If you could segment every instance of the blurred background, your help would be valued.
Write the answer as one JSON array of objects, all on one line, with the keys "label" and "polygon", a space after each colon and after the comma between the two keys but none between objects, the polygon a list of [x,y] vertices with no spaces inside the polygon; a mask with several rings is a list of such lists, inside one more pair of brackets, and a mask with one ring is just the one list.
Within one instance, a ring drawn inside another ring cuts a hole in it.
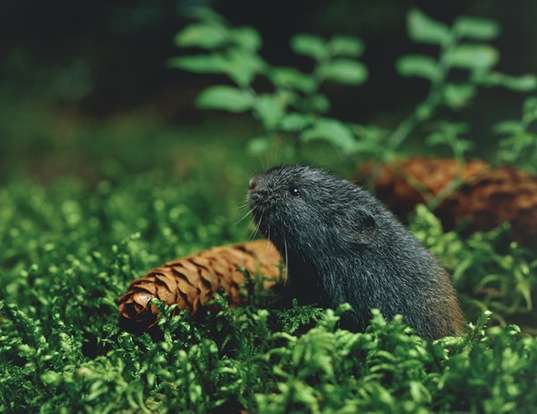
[{"label": "blurred background", "polygon": [[[519,0],[514,7],[500,0],[455,0],[448,2],[397,0],[272,1],[268,2],[208,0],[114,0],[37,2],[28,0],[3,0],[0,24],[0,181],[20,174],[44,181],[57,176],[74,174],[93,179],[107,171],[134,172],[173,162],[172,173],[183,174],[191,164],[208,163],[226,165],[244,161],[230,155],[260,128],[249,116],[196,110],[193,102],[201,89],[224,78],[196,75],[167,67],[166,60],[182,53],[173,43],[174,35],[188,23],[184,13],[195,5],[211,6],[233,24],[254,26],[263,37],[262,55],[269,62],[307,68],[309,62],[289,50],[289,39],[296,33],[304,32],[327,36],[337,33],[360,36],[367,46],[363,59],[370,71],[368,82],[358,87],[328,86],[332,104],[330,115],[348,121],[390,124],[404,116],[426,93],[427,83],[398,76],[394,67],[395,58],[403,54],[427,49],[408,40],[405,27],[405,13],[415,5],[434,19],[450,23],[459,15],[481,16],[497,20],[502,25],[502,33],[495,45],[501,52],[500,71],[512,74],[537,73],[537,1]],[[486,144],[492,120],[500,120],[520,114],[521,98],[519,94],[493,87],[480,93],[476,104],[465,111],[475,127],[475,138]]]}]

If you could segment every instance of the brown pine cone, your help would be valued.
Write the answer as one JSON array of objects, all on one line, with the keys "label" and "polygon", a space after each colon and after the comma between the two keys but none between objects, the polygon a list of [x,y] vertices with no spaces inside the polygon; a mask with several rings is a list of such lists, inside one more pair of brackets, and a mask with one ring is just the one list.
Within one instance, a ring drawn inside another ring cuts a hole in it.
[{"label": "brown pine cone", "polygon": [[221,289],[227,294],[231,303],[235,305],[240,303],[239,290],[244,281],[243,269],[252,275],[260,274],[269,278],[264,281],[264,285],[267,289],[279,280],[280,272],[279,266],[281,258],[275,247],[268,240],[258,240],[235,245],[215,247],[181,259],[167,263],[152,270],[143,277],[132,282],[127,291],[119,300],[119,311],[122,325],[131,330],[143,331],[152,327],[157,321],[158,309],[150,303],[154,297],[169,305],[177,304],[179,309],[188,309],[194,313],[211,299],[213,293]]},{"label": "brown pine cone", "polygon": [[512,225],[514,239],[525,244],[534,244],[537,240],[537,178],[511,167],[494,168],[485,162],[477,160],[462,164],[452,159],[435,159],[413,158],[378,167],[371,165],[362,168],[360,176],[373,175],[373,186],[378,197],[393,211],[401,217],[406,216],[417,204],[431,201],[438,196],[438,203],[435,207],[435,212],[441,219],[446,229],[452,229],[458,224],[464,222],[468,231],[489,230],[507,221]]}]

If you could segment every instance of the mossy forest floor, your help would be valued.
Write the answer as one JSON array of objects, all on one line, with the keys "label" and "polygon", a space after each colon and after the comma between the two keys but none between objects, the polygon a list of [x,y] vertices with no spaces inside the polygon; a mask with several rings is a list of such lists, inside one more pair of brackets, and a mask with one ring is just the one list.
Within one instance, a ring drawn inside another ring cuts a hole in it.
[{"label": "mossy forest floor", "polygon": [[[534,336],[537,255],[508,241],[509,228],[462,239],[457,233],[444,233],[435,217],[423,207],[409,222],[410,227],[451,271],[469,321],[468,333],[460,338],[447,338],[431,343],[414,336],[400,320],[386,322],[377,314],[366,333],[352,333],[337,328],[338,313],[345,312],[295,306],[284,310],[266,307],[262,298],[252,297],[244,308],[228,309],[223,298],[217,299],[219,306],[194,318],[186,314],[171,317],[168,310],[161,322],[163,340],[154,342],[148,335],[136,337],[119,329],[116,300],[134,277],[161,263],[207,247],[247,239],[252,230],[240,207],[249,175],[273,163],[269,158],[262,163],[243,154],[244,138],[252,134],[248,126],[209,124],[202,127],[177,127],[118,119],[101,124],[44,118],[30,122],[19,119],[17,139],[0,141],[0,412],[71,412],[106,413],[172,412],[273,413],[444,412],[533,413],[537,406],[537,340]],[[340,165],[339,173],[351,176],[353,163],[310,156],[320,165]]]}]

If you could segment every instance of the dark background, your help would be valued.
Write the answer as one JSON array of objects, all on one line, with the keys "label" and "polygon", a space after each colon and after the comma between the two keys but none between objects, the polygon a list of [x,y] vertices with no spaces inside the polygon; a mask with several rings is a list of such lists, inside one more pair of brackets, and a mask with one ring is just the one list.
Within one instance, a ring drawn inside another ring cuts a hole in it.
[{"label": "dark background", "polygon": [[182,16],[188,7],[199,4],[211,5],[233,23],[253,26],[261,32],[264,40],[263,53],[269,61],[282,64],[304,63],[289,51],[288,40],[296,32],[309,32],[324,35],[339,33],[357,35],[364,39],[367,49],[364,59],[370,69],[370,81],[362,88],[340,88],[335,93],[342,95],[335,110],[361,118],[385,110],[393,110],[414,101],[425,84],[400,79],[393,70],[395,58],[405,52],[419,50],[407,38],[405,32],[405,13],[412,6],[417,6],[434,18],[449,23],[458,15],[474,15],[493,18],[501,23],[503,30],[497,45],[501,52],[500,69],[513,74],[537,71],[537,2],[530,0],[507,2],[499,0],[415,1],[406,0],[262,1],[212,1],[144,0],[140,1],[98,0],[90,2],[57,1],[3,0],[2,5],[1,31],[2,83],[7,83],[19,93],[34,93],[55,88],[58,103],[77,105],[84,111],[97,115],[104,115],[152,103],[164,106],[168,114],[182,121],[189,121],[179,110],[192,105],[193,90],[203,81],[198,77],[164,67],[166,59],[179,53],[172,43],[173,35],[187,22]]},{"label": "dark background", "polygon": [[[173,37],[189,21],[185,16],[190,7],[202,5],[212,6],[235,25],[249,25],[259,30],[263,38],[262,55],[273,64],[296,65],[307,70],[309,61],[290,52],[289,40],[295,33],[308,32],[328,37],[334,34],[357,35],[365,41],[366,51],[362,59],[369,69],[369,81],[360,87],[328,86],[326,92],[332,103],[331,115],[347,120],[392,126],[409,112],[415,103],[423,99],[428,84],[423,81],[398,77],[394,67],[397,56],[411,52],[434,52],[434,48],[412,43],[406,34],[405,16],[410,7],[417,7],[432,17],[450,24],[456,16],[464,15],[488,17],[497,20],[502,25],[502,32],[495,44],[502,54],[498,70],[514,75],[537,72],[537,2],[533,0],[510,2],[499,0],[416,1],[406,0],[261,1],[185,0],[95,0],[91,2],[56,1],[4,0],[0,11],[0,176],[28,164],[14,162],[25,159],[33,166],[54,152],[47,149],[67,147],[70,141],[77,139],[78,154],[90,151],[79,143],[97,139],[96,127],[109,120],[127,116],[136,129],[155,120],[167,127],[196,127],[207,122],[216,123],[210,131],[225,131],[224,136],[253,135],[239,129],[255,129],[256,125],[249,117],[195,110],[194,99],[202,87],[215,82],[222,82],[223,78],[195,75],[166,67],[166,60],[183,52],[174,47]],[[463,113],[463,120],[471,121],[476,141],[487,142],[493,123],[519,115],[524,96],[498,88],[483,90],[474,104]],[[53,160],[57,165],[73,163],[74,151]],[[59,174],[72,169],[72,164],[59,169]],[[233,125],[224,124],[231,119],[236,121]],[[99,150],[94,148],[94,156],[99,157]],[[78,164],[90,162],[84,158]]]}]

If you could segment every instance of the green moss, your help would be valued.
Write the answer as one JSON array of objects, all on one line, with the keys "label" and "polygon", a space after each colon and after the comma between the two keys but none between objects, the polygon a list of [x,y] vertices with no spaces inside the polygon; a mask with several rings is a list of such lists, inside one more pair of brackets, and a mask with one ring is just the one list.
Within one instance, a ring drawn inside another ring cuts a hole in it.
[{"label": "green moss", "polygon": [[[45,187],[22,179],[13,179],[0,193],[0,297],[0,412],[237,412],[242,407],[251,412],[281,413],[288,412],[416,412],[445,411],[500,412],[506,411],[529,412],[537,403],[537,338],[522,335],[516,326],[485,328],[484,320],[478,321],[465,336],[428,343],[415,336],[399,319],[387,324],[378,313],[366,333],[353,333],[337,328],[338,315],[346,309],[334,311],[294,305],[286,309],[266,307],[263,300],[251,300],[247,306],[231,310],[221,297],[215,309],[195,317],[182,313],[176,317],[163,307],[166,316],[161,320],[162,340],[154,342],[147,334],[137,338],[118,329],[116,299],[133,278],[161,262],[206,247],[247,238],[248,225],[234,225],[227,204],[215,202],[219,184],[195,174],[188,179],[148,172],[133,176],[109,178],[91,185],[77,179],[59,179]],[[531,255],[518,248],[505,252],[491,235],[478,235],[464,241],[455,234],[442,232],[433,216],[421,209],[411,228],[455,272],[457,285],[466,301],[494,309],[494,315],[506,319],[515,312],[528,314],[528,306],[516,268],[531,262]],[[498,297],[482,298],[474,289],[488,274],[502,275]],[[534,293],[534,267],[525,279]],[[518,265],[510,267],[502,264],[510,255]]]}]

